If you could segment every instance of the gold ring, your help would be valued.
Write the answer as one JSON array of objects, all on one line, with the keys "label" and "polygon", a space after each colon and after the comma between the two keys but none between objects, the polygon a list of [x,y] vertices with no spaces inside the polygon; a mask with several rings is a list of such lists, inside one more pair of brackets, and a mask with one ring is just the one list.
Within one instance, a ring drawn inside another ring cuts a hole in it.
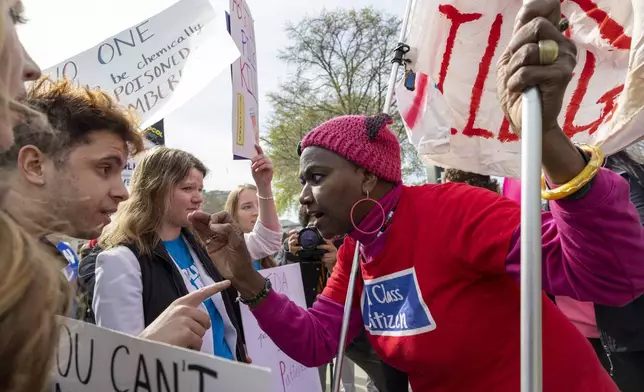
[{"label": "gold ring", "polygon": [[551,40],[542,40],[538,42],[539,52],[539,59],[540,65],[551,65],[558,59],[559,51],[559,45],[555,41]]}]

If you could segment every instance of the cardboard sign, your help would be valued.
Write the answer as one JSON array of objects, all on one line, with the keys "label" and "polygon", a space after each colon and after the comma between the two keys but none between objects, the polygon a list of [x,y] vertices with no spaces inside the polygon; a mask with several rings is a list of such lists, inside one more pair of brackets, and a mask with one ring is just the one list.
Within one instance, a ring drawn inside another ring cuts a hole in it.
[{"label": "cardboard sign", "polygon": [[66,77],[83,85],[99,87],[114,96],[119,103],[136,111],[144,128],[155,123],[194,96],[238,57],[239,53],[226,31],[222,16],[217,14],[208,0],[182,0],[158,14],[100,43],[96,46],[44,71],[55,79]]},{"label": "cardboard sign", "polygon": [[[520,148],[518,137],[512,133],[499,105],[496,93],[496,63],[511,38],[516,15],[523,0],[491,0],[487,1],[459,0],[426,0],[414,4],[406,43],[410,45],[411,69],[416,72],[415,90],[411,91],[402,84],[397,87],[397,101],[410,138],[424,162],[484,174],[519,178]],[[570,27],[566,34],[576,43],[579,52],[577,68],[567,90],[559,122],[566,134],[578,143],[601,145],[606,154],[617,152],[644,136],[644,3],[640,1],[584,0],[562,0],[562,16],[569,19]]]},{"label": "cardboard sign", "polygon": [[218,358],[198,352],[143,340],[71,319],[66,319],[66,325],[62,328],[52,376],[52,392],[145,391],[197,392],[216,391],[254,392],[267,391],[271,376],[268,369]]},{"label": "cardboard sign", "polygon": [[233,63],[232,68],[233,117],[232,125],[233,154],[235,159],[249,159],[257,155],[254,145],[259,143],[258,81],[257,76],[257,65],[256,44],[253,19],[248,5],[245,0],[230,0],[229,28],[230,34],[242,55]]},{"label": "cardboard sign", "polygon": [[[273,342],[259,327],[255,318],[246,305],[241,305],[241,312],[248,353],[256,365],[270,368],[272,373],[272,379],[267,385],[270,392],[322,392],[318,368],[308,368],[300,364],[281,351]],[[299,263],[258,271],[265,277],[270,278],[274,291],[287,295],[289,299],[299,306],[306,307],[300,267]]]}]

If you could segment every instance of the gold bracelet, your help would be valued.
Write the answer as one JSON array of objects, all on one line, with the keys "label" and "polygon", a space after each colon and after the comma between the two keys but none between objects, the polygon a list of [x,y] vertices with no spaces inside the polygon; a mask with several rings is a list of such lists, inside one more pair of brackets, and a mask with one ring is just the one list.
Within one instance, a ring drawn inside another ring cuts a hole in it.
[{"label": "gold bracelet", "polygon": [[590,160],[584,169],[580,173],[567,183],[552,189],[547,189],[545,176],[542,174],[541,185],[542,190],[541,195],[542,199],[549,200],[559,200],[569,196],[577,192],[592,180],[599,171],[603,163],[603,153],[599,147],[595,146],[589,146],[585,145],[579,147],[585,152],[590,154],[591,156]]}]

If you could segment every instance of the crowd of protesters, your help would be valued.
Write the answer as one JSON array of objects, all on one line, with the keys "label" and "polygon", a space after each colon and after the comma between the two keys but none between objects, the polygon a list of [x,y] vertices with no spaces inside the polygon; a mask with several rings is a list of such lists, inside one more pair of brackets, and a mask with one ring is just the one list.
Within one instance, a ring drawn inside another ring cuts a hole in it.
[{"label": "crowd of protesters", "polygon": [[[198,158],[184,151],[161,146],[143,154],[128,192],[121,177],[128,158],[144,151],[141,131],[131,114],[104,91],[41,78],[40,71],[19,42],[14,25],[24,22],[20,0],[0,0],[0,176],[0,391],[23,392],[46,389],[63,315],[142,338],[199,351],[238,362],[250,363],[241,322],[240,303],[248,305],[263,331],[289,356],[308,367],[319,367],[324,389],[327,366],[336,357],[354,253],[361,263],[350,315],[346,356],[368,373],[371,391],[471,391],[518,391],[520,380],[519,342],[520,204],[502,195],[496,178],[447,169],[443,185],[403,186],[400,144],[388,127],[392,120],[387,114],[338,116],[311,130],[300,142],[301,225],[320,235],[318,244],[304,250],[299,231],[282,234],[272,190],[273,164],[259,146],[250,166],[255,185],[242,185],[231,192],[223,212],[212,214],[201,212],[203,184],[209,170]],[[513,39],[498,66],[499,103],[516,133],[520,133],[521,91],[537,85],[549,110],[543,112],[543,169],[548,187],[561,192],[543,192],[548,201],[542,214],[543,272],[543,383],[545,391],[588,392],[644,391],[644,267],[638,258],[644,255],[644,168],[623,152],[607,158],[606,167],[591,172],[583,169],[603,162],[598,148],[578,148],[567,138],[557,122],[567,84],[575,68],[576,48],[561,30],[559,0],[530,1],[519,11]],[[293,262],[302,263],[302,281],[311,280],[306,309],[277,293],[258,271]],[[87,241],[77,273],[70,277],[62,274],[69,262],[56,245],[59,234]],[[555,44],[557,53],[541,53]],[[350,377],[344,379],[347,391],[351,386]]]}]

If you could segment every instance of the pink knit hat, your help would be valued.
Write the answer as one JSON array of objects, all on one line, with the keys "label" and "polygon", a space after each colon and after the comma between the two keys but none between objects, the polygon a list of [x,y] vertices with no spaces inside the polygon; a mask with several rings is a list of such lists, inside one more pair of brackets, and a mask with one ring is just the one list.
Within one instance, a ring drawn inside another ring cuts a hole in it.
[{"label": "pink knit hat", "polygon": [[299,155],[306,147],[315,146],[324,148],[337,154],[384,180],[398,184],[402,182],[401,167],[401,153],[399,141],[395,135],[388,129],[387,125],[393,122],[390,116],[386,114],[379,114],[375,116],[349,115],[334,118],[315,128],[305,136],[298,148]]}]

